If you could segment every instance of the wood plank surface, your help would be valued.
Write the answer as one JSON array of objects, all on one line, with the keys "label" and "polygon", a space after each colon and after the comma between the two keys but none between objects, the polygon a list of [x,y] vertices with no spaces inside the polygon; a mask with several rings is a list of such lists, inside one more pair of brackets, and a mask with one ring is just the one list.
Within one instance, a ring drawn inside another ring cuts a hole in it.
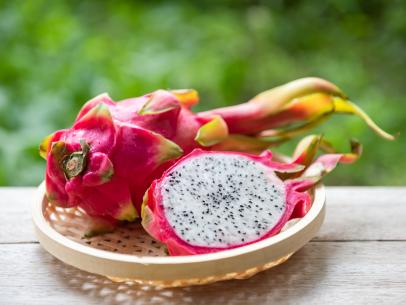
[{"label": "wood plank surface", "polygon": [[153,288],[115,284],[98,276],[89,274],[63,264],[44,251],[38,244],[12,245],[3,245],[1,262],[0,285],[0,304],[8,305],[33,304],[39,305],[56,304],[165,304],[221,305],[230,304],[236,305],[265,304],[378,304],[404,305],[406,301],[406,242],[379,242],[371,241],[350,243],[336,242],[311,242],[284,264],[259,274],[247,280],[237,280],[204,286],[158,290]]},{"label": "wood plank surface", "polygon": [[326,220],[315,240],[401,240],[406,241],[406,187],[328,187],[326,192],[327,202]]},{"label": "wood plank surface", "polygon": [[36,238],[34,234],[31,212],[31,205],[35,198],[36,188],[24,187],[10,187],[8,188],[0,188],[0,206],[2,210],[0,214],[0,222],[1,226],[0,235],[0,243],[9,243],[32,242],[36,241]]},{"label": "wood plank surface", "polygon": [[0,188],[0,205],[2,209],[0,216],[0,305],[29,304],[177,304],[321,304],[406,304],[406,188],[329,187],[327,191],[327,218],[317,237],[282,265],[257,275],[248,280],[223,282],[206,286],[158,290],[150,287],[111,283],[109,280],[77,270],[60,262],[44,251],[36,241],[31,220],[30,205],[35,195],[35,188]]}]

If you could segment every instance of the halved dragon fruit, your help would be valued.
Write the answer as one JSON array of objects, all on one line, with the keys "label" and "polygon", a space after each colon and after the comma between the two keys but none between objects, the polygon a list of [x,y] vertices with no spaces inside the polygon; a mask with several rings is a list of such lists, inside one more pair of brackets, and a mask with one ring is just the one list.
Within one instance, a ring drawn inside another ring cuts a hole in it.
[{"label": "halved dragon fruit", "polygon": [[[313,172],[313,176],[303,176],[299,178],[283,180],[279,175],[292,176],[303,171],[306,166],[301,164],[303,154],[292,163],[279,163],[271,160],[272,154],[268,151],[259,156],[232,152],[209,152],[197,149],[180,160],[163,174],[160,179],[154,181],[144,197],[142,212],[142,225],[149,234],[166,245],[170,255],[186,255],[208,253],[243,246],[277,234],[291,217],[304,217],[311,205],[311,197],[306,191],[318,181],[324,172],[332,170],[340,160],[346,162],[355,161],[344,158],[342,154],[323,155],[314,164],[319,169]],[[308,145],[303,145],[302,152],[315,156]]]}]

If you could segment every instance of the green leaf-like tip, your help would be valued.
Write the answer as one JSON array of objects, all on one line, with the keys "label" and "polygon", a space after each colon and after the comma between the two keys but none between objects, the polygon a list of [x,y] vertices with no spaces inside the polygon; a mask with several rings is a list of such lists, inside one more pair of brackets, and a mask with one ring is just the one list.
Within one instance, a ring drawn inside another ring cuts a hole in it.
[{"label": "green leaf-like tip", "polygon": [[39,153],[42,158],[46,160],[48,152],[49,152],[50,144],[50,142],[52,138],[53,134],[49,134],[51,135],[46,136],[42,141],[39,147]]},{"label": "green leaf-like tip", "polygon": [[88,226],[82,238],[90,238],[104,234],[113,232],[114,231],[116,227],[114,222],[98,217],[92,217],[92,219],[88,221]]},{"label": "green leaf-like tip", "polygon": [[227,125],[221,116],[215,116],[212,120],[200,127],[196,135],[195,140],[201,145],[205,147],[211,146],[216,144],[222,141],[227,138],[228,134],[228,129]]},{"label": "green leaf-like tip", "polygon": [[82,153],[85,155],[89,152],[90,148],[90,147],[87,142],[83,139],[80,139],[80,144],[82,149]]},{"label": "green leaf-like tip", "polygon": [[293,156],[293,160],[295,160],[295,163],[299,163],[304,165],[307,166],[311,163],[316,155],[323,137],[322,135],[309,135],[305,137],[297,144],[297,145],[294,151]]},{"label": "green leaf-like tip", "polygon": [[115,217],[117,220],[122,221],[129,221],[129,222],[133,221],[139,217],[139,216],[136,209],[135,209],[133,204],[131,201],[123,205]]},{"label": "green leaf-like tip", "polygon": [[378,135],[387,140],[395,140],[398,134],[392,135],[381,129],[363,110],[358,106],[346,99],[338,98],[334,98],[333,103],[334,101],[335,113],[343,113],[352,114],[357,116],[363,120],[368,126],[370,128]]},{"label": "green leaf-like tip", "polygon": [[158,155],[157,153],[158,160],[157,160],[159,164],[161,164],[165,162],[170,160],[175,159],[183,155],[183,151],[181,147],[179,145],[172,141],[166,138],[161,135],[156,133],[151,133],[156,136],[159,142],[158,147]]},{"label": "green leaf-like tip", "polygon": [[91,113],[96,116],[106,117],[111,118],[111,114],[107,105],[103,103],[99,103],[99,104],[94,107],[91,111],[90,109],[89,113]]},{"label": "green leaf-like tip", "polygon": [[145,230],[150,234],[152,234],[147,230],[149,230],[151,223],[153,220],[153,215],[149,207],[148,206],[148,196],[149,188],[145,193],[143,197],[143,201],[141,207],[141,223]]},{"label": "green leaf-like tip", "polygon": [[65,142],[61,141],[57,141],[59,142],[53,142],[51,145],[50,152],[53,157],[59,162],[60,161],[65,157],[67,153],[66,146]]},{"label": "green leaf-like tip", "polygon": [[75,123],[75,125],[79,124],[83,124],[89,121],[96,119],[103,119],[109,122],[112,122],[112,117],[109,109],[107,105],[103,103],[99,103],[92,108],[82,117]]},{"label": "green leaf-like tip", "polygon": [[173,110],[173,109],[180,108],[178,104],[174,102],[166,102],[159,97],[161,96],[152,95],[143,105],[139,111],[137,112],[141,115],[147,115],[158,114]]},{"label": "green leaf-like tip", "polygon": [[112,167],[110,167],[106,172],[101,175],[101,181],[102,183],[106,183],[106,182],[110,181],[114,173],[114,168]]}]

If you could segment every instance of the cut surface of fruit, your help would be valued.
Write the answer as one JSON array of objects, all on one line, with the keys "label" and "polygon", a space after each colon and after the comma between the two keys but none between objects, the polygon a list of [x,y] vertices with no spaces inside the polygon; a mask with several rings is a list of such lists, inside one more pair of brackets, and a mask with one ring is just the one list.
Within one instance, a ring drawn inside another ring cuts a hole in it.
[{"label": "cut surface of fruit", "polygon": [[265,235],[281,219],[287,208],[285,200],[285,187],[282,181],[277,177],[272,169],[243,155],[217,153],[219,154],[204,154],[181,163],[162,181],[161,193],[164,212],[169,223],[177,235],[192,245],[200,246],[227,247],[257,239]]}]

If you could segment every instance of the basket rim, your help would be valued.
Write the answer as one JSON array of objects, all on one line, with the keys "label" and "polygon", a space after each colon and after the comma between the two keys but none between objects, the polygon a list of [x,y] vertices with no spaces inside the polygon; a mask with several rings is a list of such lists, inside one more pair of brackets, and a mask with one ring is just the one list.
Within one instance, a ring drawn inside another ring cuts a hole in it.
[{"label": "basket rim", "polygon": [[117,253],[98,249],[78,243],[66,237],[52,228],[43,215],[43,205],[45,193],[45,180],[39,186],[34,200],[32,206],[32,216],[34,224],[38,230],[60,246],[69,248],[82,254],[116,262],[120,262],[133,263],[145,265],[169,265],[190,264],[204,262],[215,261],[248,254],[248,253],[255,252],[279,243],[297,233],[313,222],[322,211],[325,203],[325,189],[324,185],[320,183],[315,186],[314,191],[314,198],[312,206],[306,215],[288,229],[273,236],[249,245],[213,253],[192,255],[190,256],[142,256],[138,255]]}]

